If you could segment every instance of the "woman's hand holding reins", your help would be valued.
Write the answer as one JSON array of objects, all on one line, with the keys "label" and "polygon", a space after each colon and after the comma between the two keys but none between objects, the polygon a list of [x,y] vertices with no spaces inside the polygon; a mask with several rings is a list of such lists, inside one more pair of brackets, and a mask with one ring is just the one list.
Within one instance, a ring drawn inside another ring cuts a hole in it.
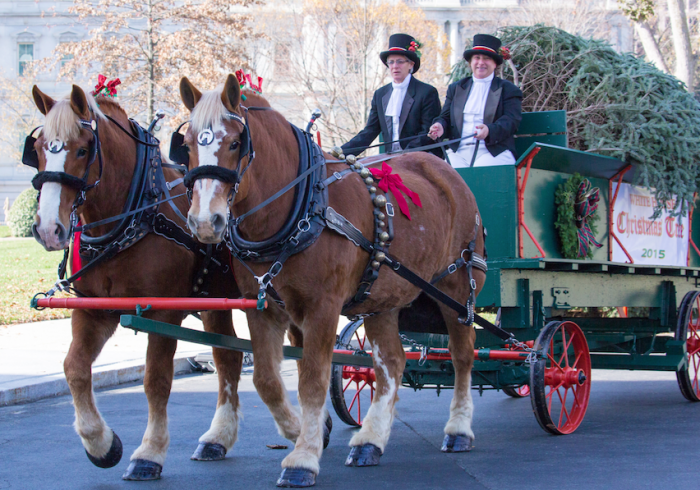
[{"label": "woman's hand holding reins", "polygon": [[444,130],[443,126],[439,123],[434,123],[429,129],[428,135],[431,139],[436,140],[444,134]]}]

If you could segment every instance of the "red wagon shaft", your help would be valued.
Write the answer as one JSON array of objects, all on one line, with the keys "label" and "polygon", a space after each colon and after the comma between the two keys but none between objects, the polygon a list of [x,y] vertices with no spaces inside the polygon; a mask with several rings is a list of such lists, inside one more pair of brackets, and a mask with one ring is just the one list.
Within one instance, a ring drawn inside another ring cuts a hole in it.
[{"label": "red wagon shaft", "polygon": [[212,298],[169,298],[147,297],[117,298],[51,298],[38,298],[31,306],[42,308],[90,309],[115,310],[127,310],[146,309],[150,307],[151,310],[173,310],[194,311],[217,310],[248,309],[257,307],[257,300],[247,299]]}]

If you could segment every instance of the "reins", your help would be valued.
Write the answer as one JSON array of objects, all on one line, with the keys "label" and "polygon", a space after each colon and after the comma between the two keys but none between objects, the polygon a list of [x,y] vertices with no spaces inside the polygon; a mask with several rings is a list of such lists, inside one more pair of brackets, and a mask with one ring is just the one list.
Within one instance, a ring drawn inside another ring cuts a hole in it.
[{"label": "reins", "polygon": [[[396,155],[420,151],[424,151],[437,148],[443,148],[456,142],[460,142],[467,139],[474,138],[476,134],[472,134],[464,137],[417,147],[413,148],[399,150],[387,153],[390,155]],[[421,137],[424,135],[417,135],[415,136],[409,137],[389,142],[380,143],[380,144],[363,147],[348,148],[344,150],[346,151],[364,150],[382,146],[390,146],[396,143],[408,140],[413,140]],[[468,143],[470,145],[476,143]]]}]

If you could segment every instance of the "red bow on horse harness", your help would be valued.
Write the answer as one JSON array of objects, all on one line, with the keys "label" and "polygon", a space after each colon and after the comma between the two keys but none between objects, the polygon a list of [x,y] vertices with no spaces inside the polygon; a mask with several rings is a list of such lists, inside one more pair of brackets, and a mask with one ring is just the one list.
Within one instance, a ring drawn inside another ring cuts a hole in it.
[{"label": "red bow on horse harness", "polygon": [[385,192],[392,192],[396,199],[397,204],[402,213],[407,216],[410,221],[411,219],[410,212],[406,201],[403,195],[399,191],[403,191],[412,201],[417,207],[422,207],[419,195],[405,186],[400,175],[392,173],[393,168],[383,161],[381,169],[372,168],[370,171],[373,177],[378,180],[378,187]]},{"label": "red bow on horse harness", "polygon": [[[119,78],[117,78],[111,81],[107,82],[107,79],[104,75],[100,74],[98,76],[98,83],[95,87],[95,90],[91,92],[91,95],[95,96],[99,94],[104,90],[105,91],[104,96],[116,96],[117,94],[116,86],[122,83]],[[107,83],[105,86],[105,81]]]},{"label": "red bow on horse harness", "polygon": [[245,88],[246,82],[252,90],[262,94],[262,88],[263,78],[259,76],[257,77],[258,81],[258,85],[254,85],[252,81],[252,74],[245,74],[243,70],[237,70],[235,74],[236,74],[237,79],[241,88]]}]

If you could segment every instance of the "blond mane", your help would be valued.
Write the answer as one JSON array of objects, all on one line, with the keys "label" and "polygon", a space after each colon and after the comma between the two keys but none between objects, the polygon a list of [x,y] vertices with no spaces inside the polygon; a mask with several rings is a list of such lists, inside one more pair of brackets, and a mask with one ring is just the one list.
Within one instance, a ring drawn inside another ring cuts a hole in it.
[{"label": "blond mane", "polygon": [[196,134],[222,121],[228,112],[221,99],[221,89],[215,89],[215,90],[204,92],[201,98],[197,103],[191,114],[191,127]]},{"label": "blond mane", "polygon": [[[43,132],[46,140],[49,141],[56,139],[66,142],[79,138],[81,125],[80,127],[79,119],[71,107],[69,96],[55,103],[46,116]],[[86,92],[86,97],[88,104],[95,115],[101,119],[106,120],[105,115],[99,107],[93,96]]]}]

